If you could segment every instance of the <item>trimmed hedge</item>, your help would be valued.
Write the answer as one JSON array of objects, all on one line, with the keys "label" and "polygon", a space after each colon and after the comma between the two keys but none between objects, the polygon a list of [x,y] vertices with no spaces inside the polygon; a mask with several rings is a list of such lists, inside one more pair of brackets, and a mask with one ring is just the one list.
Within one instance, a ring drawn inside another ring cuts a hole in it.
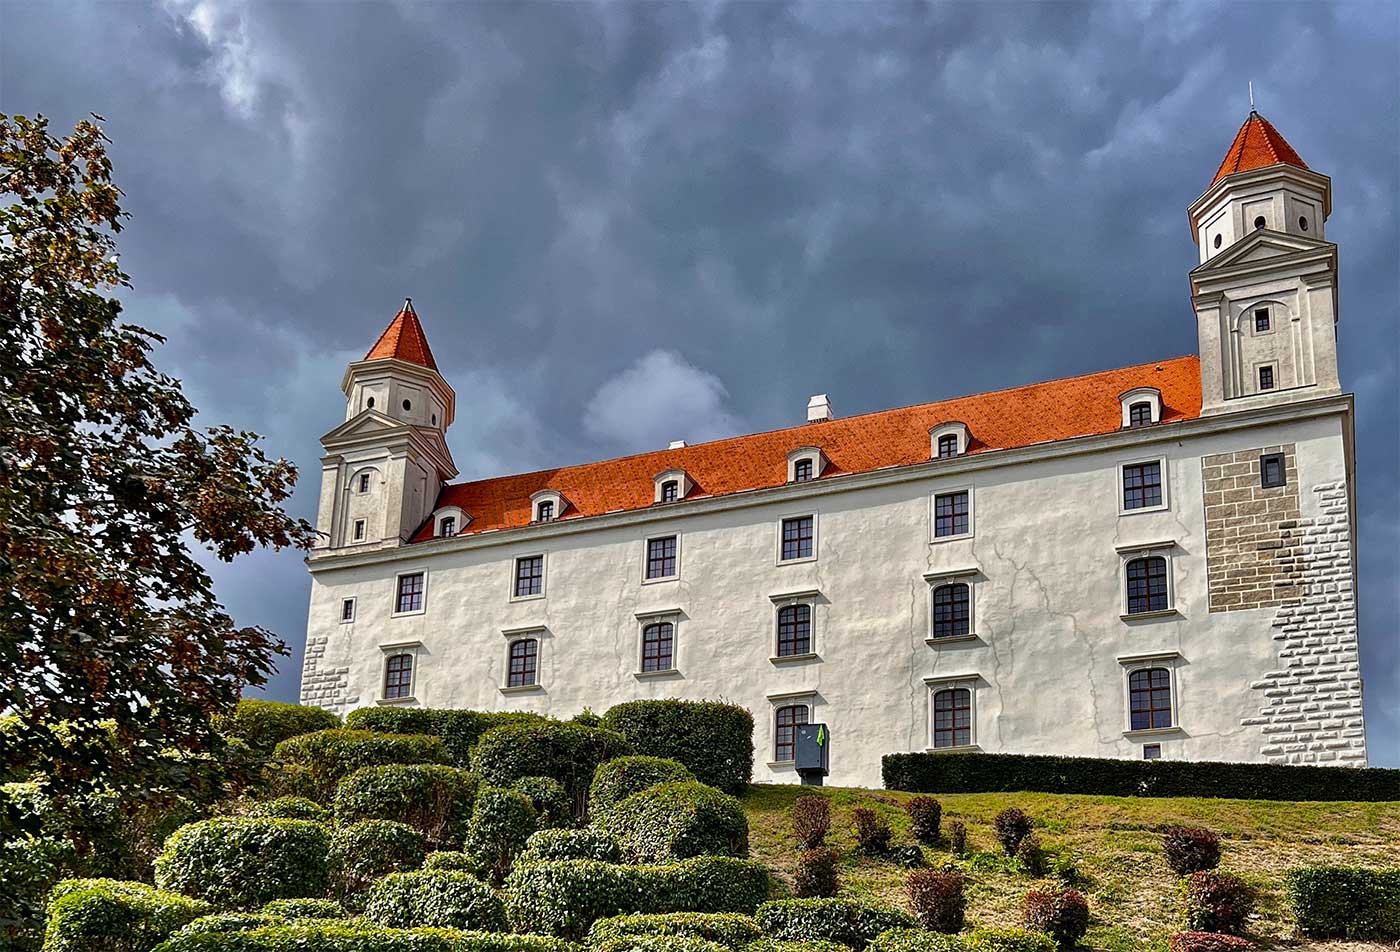
[{"label": "trimmed hedge", "polygon": [[1008,928],[986,928],[976,929],[966,935],[965,941],[970,952],[1057,952],[1057,945],[1048,935],[1023,929],[1006,927]]},{"label": "trimmed hedge", "polygon": [[441,849],[460,844],[470,820],[478,787],[478,777],[462,769],[441,764],[417,763],[362,767],[340,781],[334,796],[336,822],[345,823],[368,819],[388,819],[406,824],[422,832],[431,846]]},{"label": "trimmed hedge", "polygon": [[293,736],[341,727],[340,718],[332,712],[321,708],[245,697],[239,701],[231,713],[214,717],[213,722],[214,729],[222,735],[240,739],[256,752],[269,753],[280,742]]},{"label": "trimmed hedge", "polygon": [[517,863],[557,860],[587,859],[610,863],[621,863],[621,850],[617,842],[609,833],[596,828],[589,827],[578,829],[560,829],[542,830],[532,834],[526,842],[525,848],[516,858]]},{"label": "trimmed hedge", "polygon": [[287,924],[283,917],[263,912],[225,912],[203,916],[185,925],[176,935],[190,935],[208,932],[215,933],[240,932],[271,926]]},{"label": "trimmed hedge", "polygon": [[61,881],[50,892],[44,952],[146,952],[188,923],[213,911],[207,903],[138,883],[99,879]]},{"label": "trimmed hedge", "polygon": [[599,825],[617,838],[624,856],[629,862],[662,863],[703,855],[748,856],[748,823],[739,800],[716,789],[694,781],[655,785],[628,797],[608,811],[599,821]]},{"label": "trimmed hedge", "polygon": [[421,832],[405,824],[387,820],[364,820],[333,830],[328,858],[333,894],[357,909],[361,904],[358,895],[363,892],[376,880],[387,874],[417,869],[424,862],[425,838]]},{"label": "trimmed hedge", "polygon": [[867,947],[867,952],[967,952],[967,943],[963,936],[932,932],[921,929],[900,928],[884,931]]},{"label": "trimmed hedge", "polygon": [[1168,952],[1249,952],[1253,947],[1253,943],[1246,938],[1216,933],[1194,931],[1185,931],[1171,935],[1168,940]]},{"label": "trimmed hedge", "polygon": [[272,900],[259,911],[266,914],[277,916],[287,919],[338,919],[348,917],[348,912],[339,902],[329,899],[309,898]]},{"label": "trimmed hedge", "polygon": [[613,707],[603,717],[604,726],[623,735],[639,754],[672,759],[686,766],[699,781],[734,795],[743,794],[752,779],[754,721],[752,714],[745,708],[726,703],[670,699],[627,702]]},{"label": "trimmed hedge", "polygon": [[589,946],[591,952],[727,952],[729,947],[709,940],[687,936],[628,936],[620,938],[610,939]]},{"label": "trimmed hedge", "polygon": [[569,794],[576,817],[584,814],[588,789],[597,768],[600,764],[632,752],[627,740],[613,731],[570,723],[542,721],[506,724],[487,731],[471,751],[472,765],[484,782],[494,786],[507,787],[523,778],[537,776],[549,777],[559,782]]},{"label": "trimmed hedge", "polygon": [[894,929],[881,934],[867,948],[867,952],[1058,952],[1055,943],[1045,934],[1014,928],[985,928],[955,935],[943,934],[914,929]]},{"label": "trimmed hedge", "polygon": [[612,917],[596,921],[588,932],[588,945],[593,946],[608,942],[643,936],[687,937],[706,940],[731,949],[740,949],[763,936],[753,917],[735,913],[658,913],[654,914],[632,914]]},{"label": "trimmed hedge", "polygon": [[155,862],[155,883],[161,888],[180,892],[228,909],[255,909],[274,899],[323,896],[327,887],[330,838],[324,826],[315,821],[225,817],[196,822],[180,828],[166,840],[164,849]]},{"label": "trimmed hedge", "polygon": [[811,940],[804,942],[791,942],[765,937],[752,942],[745,946],[743,952],[846,952],[847,947],[838,943],[819,940]]},{"label": "trimmed hedge", "polygon": [[537,814],[529,798],[516,790],[499,788],[485,788],[481,792],[471,819],[467,839],[466,850],[490,876],[493,885],[499,886],[512,867],[515,857],[523,848],[529,837],[536,831]]},{"label": "trimmed hedge", "polygon": [[1199,871],[1182,878],[1179,888],[1180,904],[1183,922],[1187,930],[1232,934],[1241,933],[1257,899],[1255,890],[1238,877],[1231,874],[1212,871]]},{"label": "trimmed hedge", "polygon": [[382,733],[432,735],[442,739],[453,763],[464,768],[470,767],[470,750],[487,730],[507,724],[545,722],[544,716],[527,712],[491,712],[455,709],[403,708],[358,708],[346,714],[345,723],[346,728]]},{"label": "trimmed hedge", "polygon": [[330,923],[299,922],[288,925],[260,928],[250,931],[180,935],[161,944],[153,952],[578,952],[577,946],[544,937],[487,933],[429,928],[408,930],[379,928],[360,922]]},{"label": "trimmed hedge", "polygon": [[694,780],[694,776],[689,769],[677,761],[665,758],[635,755],[616,758],[599,766],[595,772],[589,791],[589,812],[595,819],[602,816],[627,797],[659,784]]},{"label": "trimmed hedge", "polygon": [[331,819],[331,813],[324,807],[309,798],[297,796],[283,796],[272,800],[253,804],[247,811],[247,816],[258,818],[296,819],[325,822]]},{"label": "trimmed hedge", "polygon": [[459,851],[435,851],[427,854],[422,865],[425,870],[454,870],[471,872],[476,873],[480,868],[480,864],[476,858],[465,852]]},{"label": "trimmed hedge", "polygon": [[568,793],[558,781],[549,777],[534,776],[521,778],[512,784],[511,788],[527,797],[535,809],[537,816],[537,825],[538,829],[569,828],[574,825],[573,803]]},{"label": "trimmed hedge", "polygon": [[723,857],[701,857],[666,866],[623,866],[588,860],[550,861],[518,864],[505,884],[505,902],[510,919],[516,930],[543,933],[574,939],[582,938],[597,919],[629,913],[687,912],[735,912],[749,914],[768,896],[770,881],[766,868],[757,862]]},{"label": "trimmed hedge", "polygon": [[1317,866],[1291,870],[1287,877],[1288,896],[1300,932],[1309,937],[1390,940],[1400,939],[1400,869],[1377,870],[1336,866]]},{"label": "trimmed hedge", "polygon": [[755,918],[760,928],[771,937],[791,941],[823,940],[840,943],[851,948],[862,949],[882,933],[891,929],[912,927],[916,924],[913,918],[902,910],[893,907],[837,898],[815,899],[790,899],[767,902],[757,908]]},{"label": "trimmed hedge", "polygon": [[365,909],[365,918],[380,926],[404,928],[414,926],[432,926],[456,929],[473,929],[491,932],[504,932],[507,928],[505,912],[500,900],[489,886],[470,874],[457,871],[437,870],[389,874],[371,887]]},{"label": "trimmed hedge", "polygon": [[1341,790],[1353,801],[1400,801],[1400,769],[1156,760],[1139,760],[1007,754],[970,753],[952,757],[921,752],[888,754],[882,758],[882,782],[887,789],[928,793],[954,793],[1026,791],[1148,797],[1208,797],[1300,801],[1334,801]]},{"label": "trimmed hedge", "polygon": [[329,801],[341,780],[363,767],[402,764],[429,763],[445,764],[450,759],[441,738],[427,735],[389,734],[342,729],[319,731],[290,738],[278,744],[273,753],[274,758],[282,763],[287,773],[287,782],[300,792],[320,801]]}]

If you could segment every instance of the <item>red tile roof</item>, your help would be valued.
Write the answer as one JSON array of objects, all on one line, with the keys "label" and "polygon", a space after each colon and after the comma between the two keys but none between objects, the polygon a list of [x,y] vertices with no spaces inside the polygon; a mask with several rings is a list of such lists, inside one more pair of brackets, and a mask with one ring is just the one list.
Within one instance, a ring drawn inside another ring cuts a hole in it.
[{"label": "red tile roof", "polygon": [[[1121,428],[1121,394],[1136,387],[1154,387],[1161,391],[1163,424],[1198,418],[1201,406],[1199,360],[1193,355],[1170,360],[910,407],[884,411],[599,462],[445,486],[437,506],[459,506],[473,517],[466,533],[523,526],[531,521],[531,495],[546,488],[560,492],[569,503],[562,519],[652,507],[655,475],[669,469],[683,469],[696,484],[687,499],[779,486],[787,481],[787,453],[804,446],[818,446],[830,460],[821,478],[929,461],[931,427],[958,420],[970,429],[972,454],[1111,432]],[[414,542],[432,537],[429,523],[416,534]]]},{"label": "red tile roof", "polygon": [[421,324],[409,298],[367,354],[365,359],[396,358],[438,370]]},{"label": "red tile roof", "polygon": [[1252,111],[1243,124],[1220,166],[1212,184],[1229,174],[1247,171],[1282,163],[1307,169],[1303,160],[1274,127],[1258,113]]}]

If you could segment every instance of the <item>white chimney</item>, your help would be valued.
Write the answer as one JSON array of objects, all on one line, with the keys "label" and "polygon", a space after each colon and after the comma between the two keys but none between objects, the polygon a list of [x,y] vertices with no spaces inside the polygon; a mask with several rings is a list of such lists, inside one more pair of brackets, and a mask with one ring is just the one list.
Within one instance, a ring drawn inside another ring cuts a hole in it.
[{"label": "white chimney", "polygon": [[676,449],[684,448],[688,445],[685,440],[676,440],[669,443],[668,448],[673,450]]},{"label": "white chimney", "polygon": [[810,397],[807,408],[807,419],[808,423],[826,421],[832,419],[833,413],[827,394],[820,394]]}]

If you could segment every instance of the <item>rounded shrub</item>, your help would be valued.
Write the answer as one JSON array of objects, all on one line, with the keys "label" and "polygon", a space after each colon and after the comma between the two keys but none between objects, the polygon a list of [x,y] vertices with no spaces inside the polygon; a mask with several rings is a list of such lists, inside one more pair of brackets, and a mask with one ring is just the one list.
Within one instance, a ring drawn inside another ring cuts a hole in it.
[{"label": "rounded shrub", "polygon": [[1038,878],[1043,877],[1047,872],[1049,864],[1049,857],[1038,836],[1033,832],[1022,839],[1017,847],[1014,858],[1017,866],[1026,874]]},{"label": "rounded shrub", "polygon": [[144,952],[192,921],[213,911],[207,903],[138,883],[100,879],[62,880],[50,891],[47,924],[43,947],[46,952]]},{"label": "rounded shrub", "polygon": [[405,708],[398,707],[373,707],[353,710],[346,715],[345,726],[351,729],[396,734],[419,734],[439,737],[444,743],[453,764],[465,768],[470,767],[470,750],[484,733],[492,728],[507,724],[546,721],[543,716],[529,712],[492,712],[458,709]]},{"label": "rounded shrub", "polygon": [[709,940],[687,936],[625,936],[620,938],[606,939],[588,946],[592,952],[727,952],[729,947]]},{"label": "rounded shrub", "polygon": [[967,832],[965,824],[961,821],[954,820],[949,822],[946,826],[949,849],[956,855],[964,855],[968,852],[967,839]]},{"label": "rounded shrub", "polygon": [[460,844],[471,816],[478,785],[476,776],[459,768],[440,764],[418,763],[362,767],[341,780],[336,789],[334,800],[335,817],[339,823],[349,823],[366,819],[391,819],[408,825],[422,832],[430,845],[439,848]]},{"label": "rounded shrub", "polygon": [[452,870],[472,872],[479,872],[480,864],[471,854],[461,851],[435,851],[427,854],[422,865],[425,870]]},{"label": "rounded shrub", "polygon": [[794,833],[801,849],[814,849],[822,846],[830,828],[830,803],[824,796],[800,796],[795,799],[791,808],[791,818]]},{"label": "rounded shrub", "polygon": [[274,750],[273,757],[286,768],[290,782],[305,794],[323,802],[329,801],[341,780],[363,767],[395,764],[446,763],[449,757],[441,739],[426,735],[381,734],[372,732],[338,729],[319,731],[290,738],[279,743]]},{"label": "rounded shrub", "polygon": [[1024,924],[1028,929],[1047,934],[1059,945],[1066,948],[1073,948],[1087,931],[1089,919],[1089,909],[1087,901],[1081,893],[1071,888],[1032,890],[1024,896],[1022,914]]},{"label": "rounded shrub", "polygon": [[1400,940],[1400,869],[1370,869],[1340,866],[1311,866],[1291,870],[1287,876],[1288,898],[1300,933],[1311,938],[1330,938],[1339,937],[1384,940]]},{"label": "rounded shrub", "polygon": [[331,813],[322,806],[309,798],[297,796],[283,796],[272,800],[253,804],[248,810],[246,815],[250,817],[266,818],[297,819],[325,822],[331,818]]},{"label": "rounded shrub", "polygon": [[661,863],[702,855],[746,856],[748,852],[748,826],[746,816],[738,800],[716,789],[694,781],[658,785],[627,797],[600,820],[600,826],[616,837],[628,862]]},{"label": "rounded shrub", "polygon": [[797,867],[794,876],[794,894],[800,898],[829,898],[837,895],[839,884],[838,872],[840,861],[840,853],[836,850],[823,847],[816,847],[799,852]]},{"label": "rounded shrub", "polygon": [[639,754],[676,760],[688,768],[698,780],[732,795],[742,794],[750,783],[752,774],[754,724],[752,715],[746,708],[726,703],[669,699],[633,701],[614,706],[603,717],[604,726],[624,735]]},{"label": "rounded shrub", "polygon": [[485,732],[472,750],[471,762],[484,783],[505,788],[524,777],[545,776],[557,780],[568,793],[576,815],[582,815],[589,787],[598,765],[632,752],[626,740],[616,732],[569,723],[541,721],[515,723],[499,726]]},{"label": "rounded shrub", "polygon": [[781,940],[798,941],[822,940],[836,942],[853,948],[862,949],[881,933],[890,929],[911,927],[916,924],[908,914],[896,908],[845,899],[830,898],[826,899],[792,899],[767,902],[760,906],[754,915],[758,925],[767,935]]},{"label": "rounded shrub", "polygon": [[1200,871],[1191,874],[1183,879],[1180,886],[1180,898],[1182,918],[1188,930],[1197,931],[1236,934],[1242,931],[1256,901],[1255,890],[1234,875],[1210,871]]},{"label": "rounded shrub", "polygon": [[966,935],[964,940],[969,952],[1057,952],[1057,946],[1050,937],[1042,933],[1016,928],[982,928],[974,930]]},{"label": "rounded shrub", "polygon": [[1250,952],[1253,948],[1253,943],[1243,937],[1208,932],[1192,931],[1184,931],[1173,934],[1168,940],[1168,952]]},{"label": "rounded shrub", "polygon": [[763,937],[750,943],[743,947],[743,952],[847,952],[848,947],[842,944],[823,940],[811,940],[800,942],[785,941],[768,937]]},{"label": "rounded shrub", "polygon": [[183,826],[166,840],[163,851],[154,863],[157,886],[195,897],[227,909],[255,909],[274,899],[323,896],[328,882],[329,835],[321,823],[303,820],[225,817],[201,821]]},{"label": "rounded shrub", "polygon": [[376,880],[391,873],[417,869],[424,862],[425,838],[421,832],[405,824],[387,820],[364,820],[334,829],[332,836],[329,857],[333,893],[354,907],[362,905],[359,896]]},{"label": "rounded shrub", "polygon": [[875,810],[867,807],[857,807],[851,810],[859,851],[868,856],[884,856],[889,850],[891,832],[888,822],[882,814]]},{"label": "rounded shrub", "polygon": [[534,807],[526,796],[514,790],[498,788],[483,788],[479,794],[470,823],[466,840],[466,851],[474,857],[491,878],[493,884],[498,885],[510,871],[515,857],[523,848],[530,835],[536,831],[537,816]]},{"label": "rounded shrub", "polygon": [[531,835],[526,842],[524,850],[515,858],[517,863],[575,859],[588,859],[611,863],[621,862],[621,850],[615,838],[605,831],[591,827],[578,829],[555,829],[541,830]]},{"label": "rounded shrub", "polygon": [[511,788],[524,795],[529,799],[537,814],[537,826],[541,829],[564,828],[573,826],[574,817],[572,800],[562,784],[550,777],[539,776],[523,777],[512,784]]},{"label": "rounded shrub", "polygon": [[867,947],[867,952],[965,952],[966,948],[965,940],[960,936],[927,931],[922,929],[901,928],[884,931]]},{"label": "rounded shrub", "polygon": [[939,842],[942,812],[941,804],[936,798],[925,796],[916,796],[906,802],[905,807],[910,819],[911,833],[921,842],[928,845],[935,845]]},{"label": "rounded shrub", "polygon": [[910,874],[906,884],[906,893],[915,916],[923,927],[931,931],[943,933],[958,933],[963,927],[966,907],[964,875],[955,870],[919,870]]},{"label": "rounded shrub", "polygon": [[752,917],[735,913],[656,913],[652,914],[630,914],[597,920],[588,931],[587,943],[590,948],[606,943],[646,936],[701,939],[716,943],[725,948],[738,949],[761,937],[761,932]]},{"label": "rounded shrub", "polygon": [[348,912],[339,902],[329,899],[309,898],[273,900],[262,907],[262,913],[287,919],[338,919],[348,917]]},{"label": "rounded shrub", "polygon": [[1220,836],[1208,829],[1199,827],[1171,826],[1163,834],[1163,850],[1169,867],[1179,876],[1216,868],[1219,864],[1221,856]]},{"label": "rounded shrub", "polygon": [[1018,808],[1012,807],[1003,810],[996,815],[993,823],[994,831],[1007,856],[1014,857],[1021,843],[1032,831],[1033,823],[1030,817]]},{"label": "rounded shrub", "polygon": [[298,735],[341,727],[340,717],[322,708],[245,697],[237,703],[232,712],[214,718],[213,725],[216,731],[226,737],[238,738],[255,751],[263,753],[271,751],[281,741]]},{"label": "rounded shrub", "polygon": [[578,952],[576,947],[546,938],[434,928],[399,929],[379,927],[363,921],[317,921],[300,920],[283,925],[264,927],[231,935],[180,935],[157,947],[158,952]]},{"label": "rounded shrub", "polygon": [[494,932],[506,932],[506,919],[501,901],[487,884],[465,872],[438,870],[389,874],[371,887],[364,913],[366,919],[382,926],[400,928],[426,926]]},{"label": "rounded shrub", "polygon": [[202,916],[188,923],[177,932],[177,937],[207,933],[217,934],[249,931],[255,929],[284,924],[285,918],[263,912],[226,912]]},{"label": "rounded shrub", "polygon": [[677,761],[665,758],[635,755],[619,757],[602,764],[595,771],[589,791],[589,813],[596,818],[601,817],[627,797],[659,784],[695,780],[694,776],[689,769]]}]

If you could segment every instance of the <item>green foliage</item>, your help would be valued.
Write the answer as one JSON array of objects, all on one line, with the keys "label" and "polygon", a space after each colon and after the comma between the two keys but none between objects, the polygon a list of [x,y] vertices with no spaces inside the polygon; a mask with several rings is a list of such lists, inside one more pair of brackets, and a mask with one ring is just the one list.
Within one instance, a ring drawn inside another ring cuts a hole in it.
[{"label": "green foliage", "polygon": [[154,865],[157,886],[199,898],[224,909],[255,909],[274,899],[322,896],[327,888],[329,837],[325,827],[313,821],[251,818],[218,818],[189,824],[174,832]]},{"label": "green foliage", "polygon": [[839,888],[839,876],[840,852],[823,846],[804,850],[798,856],[798,867],[794,875],[794,894],[799,898],[830,898],[836,896]]},{"label": "green foliage", "polygon": [[145,952],[189,922],[212,911],[206,903],[173,893],[161,891],[140,883],[93,879],[64,881],[55,886],[50,896],[44,946],[45,952]]},{"label": "green foliage", "polygon": [[746,708],[717,702],[700,702],[671,699],[626,702],[610,709],[604,716],[604,726],[622,734],[639,754],[672,759],[686,766],[698,780],[732,795],[743,794],[751,780],[753,753],[753,716]]},{"label": "green foliage", "polygon": [[588,945],[592,947],[633,937],[648,936],[685,937],[707,940],[731,949],[740,949],[761,936],[761,931],[752,917],[735,913],[656,913],[622,915],[599,920],[593,924],[588,933]]},{"label": "green foliage", "polygon": [[1057,947],[1052,939],[1045,934],[1016,928],[983,928],[973,930],[965,939],[969,952],[1057,952]]},{"label": "green foliage", "polygon": [[5,886],[0,891],[0,948],[6,948],[6,941],[18,951],[37,947],[43,932],[45,900],[50,888],[79,865],[75,849],[70,842],[56,838],[24,835],[0,843],[0,882]]},{"label": "green foliage", "polygon": [[471,752],[471,763],[483,781],[494,786],[506,787],[525,777],[546,776],[557,780],[569,794],[576,816],[582,814],[589,787],[598,765],[632,752],[628,743],[622,736],[609,730],[587,727],[576,724],[547,721],[531,722],[526,721],[492,728],[483,735]]},{"label": "green foliage", "polygon": [[752,942],[745,946],[743,952],[846,952],[847,947],[841,944],[822,940],[812,940],[801,942],[792,942],[774,939],[770,937],[763,937]]},{"label": "green foliage", "polygon": [[799,844],[804,849],[814,849],[822,846],[830,828],[830,805],[828,800],[821,796],[800,796],[793,801],[791,812],[793,830]]},{"label": "green foliage", "polygon": [[292,924],[259,928],[249,931],[179,935],[158,946],[155,952],[578,952],[577,947],[544,937],[512,935],[431,928],[407,929],[380,928],[361,921],[333,922],[298,921]]},{"label": "green foliage", "polygon": [[534,807],[526,796],[514,790],[488,787],[480,792],[469,826],[466,849],[488,873],[493,885],[499,885],[509,872],[516,856],[536,829],[537,817]]},{"label": "green foliage", "polygon": [[854,948],[862,949],[879,934],[890,929],[914,926],[914,921],[907,913],[892,907],[839,898],[812,898],[779,900],[765,903],[758,907],[755,917],[761,929],[769,936],[789,941],[826,940]]},{"label": "green foliage", "polygon": [[465,871],[474,873],[480,871],[480,864],[478,860],[468,853],[460,851],[435,851],[427,854],[423,863],[423,868],[429,870],[448,870]]},{"label": "green foliage", "polygon": [[342,779],[364,767],[388,765],[430,763],[442,764],[448,761],[447,751],[440,738],[424,735],[387,734],[345,729],[331,729],[295,736],[279,743],[274,750],[274,758],[287,768],[290,782],[306,795],[321,802],[328,802]]},{"label": "green foliage", "polygon": [[737,799],[698,782],[690,781],[657,785],[629,796],[606,813],[598,824],[617,838],[626,859],[631,862],[662,863],[703,855],[746,856],[748,852],[748,823],[742,806]]},{"label": "green foliage", "polygon": [[1254,944],[1242,937],[1198,931],[1184,931],[1172,935],[1168,941],[1168,952],[1250,952]]},{"label": "green foliage", "polygon": [[363,767],[342,779],[335,790],[334,806],[337,822],[346,823],[367,819],[390,819],[407,824],[422,832],[432,847],[445,848],[461,843],[471,816],[478,786],[476,776],[460,768],[434,763],[415,763]]},{"label": "green foliage", "polygon": [[365,918],[381,926],[394,927],[430,926],[499,932],[507,929],[504,906],[489,886],[470,874],[458,871],[435,870],[389,874],[371,887],[365,909]]},{"label": "green foliage", "polygon": [[1081,893],[1071,888],[1057,888],[1045,890],[1033,890],[1027,893],[1023,902],[1023,922],[1029,930],[1046,933],[1062,947],[1073,948],[1087,931],[1089,919],[1089,909],[1087,901]]},{"label": "green foliage", "polygon": [[624,936],[605,940],[589,946],[592,952],[725,952],[729,947],[712,941],[690,936]]},{"label": "green foliage", "polygon": [[286,923],[283,917],[264,912],[226,912],[202,916],[188,923],[177,932],[176,936],[191,935],[201,933],[219,933],[240,932]]},{"label": "green foliage", "polygon": [[515,929],[577,939],[582,937],[597,919],[628,913],[686,912],[729,912],[750,913],[766,898],[771,884],[765,867],[755,862],[724,857],[701,857],[666,866],[623,866],[588,860],[553,861],[518,864],[505,885],[506,908]]},{"label": "green foliage", "polygon": [[951,757],[928,753],[886,754],[882,761],[883,786],[893,790],[958,793],[1027,791],[1151,797],[1214,797],[1261,800],[1328,801],[1344,791],[1348,799],[1359,801],[1400,801],[1400,769],[1160,760],[1142,760],[975,753]]},{"label": "green foliage", "polygon": [[1183,878],[1179,890],[1182,918],[1188,930],[1234,934],[1240,933],[1254,907],[1256,895],[1252,888],[1234,875],[1210,871],[1200,871]]},{"label": "green foliage", "polygon": [[276,899],[264,905],[260,911],[265,914],[281,917],[287,919],[336,919],[348,917],[347,911],[339,902],[329,899],[315,898]]},{"label": "green foliage", "polygon": [[346,715],[345,726],[351,729],[388,733],[433,735],[442,739],[454,765],[465,768],[470,767],[470,751],[484,733],[492,728],[509,724],[546,722],[546,718],[530,712],[489,712],[454,709],[405,708],[358,708]]},{"label": "green foliage", "polygon": [[247,816],[261,818],[299,819],[325,822],[331,820],[331,813],[324,807],[309,798],[296,796],[283,796],[272,800],[253,804],[247,811]]},{"label": "green foliage", "polygon": [[559,782],[549,777],[533,776],[521,778],[512,784],[511,788],[524,795],[529,799],[537,814],[537,824],[540,829],[563,828],[572,827],[574,823],[573,802],[568,793]]},{"label": "green foliage", "polygon": [[526,842],[525,849],[515,858],[518,863],[573,859],[588,859],[611,863],[621,862],[621,850],[616,840],[608,833],[592,826],[579,829],[562,829],[542,830],[532,834]]},{"label": "green foliage", "polygon": [[1400,869],[1377,870],[1337,866],[1314,866],[1291,870],[1287,877],[1288,897],[1300,932],[1308,937],[1389,940],[1400,939]]},{"label": "green foliage", "polygon": [[225,736],[240,738],[255,751],[262,753],[270,752],[283,740],[302,734],[341,727],[339,716],[322,708],[245,697],[238,701],[232,712],[216,717],[213,722],[215,729]]},{"label": "green foliage", "polygon": [[659,784],[695,780],[694,776],[689,769],[677,761],[665,758],[645,756],[622,756],[601,764],[595,771],[589,793],[589,812],[595,820],[602,817],[616,805],[631,795]]},{"label": "green foliage", "polygon": [[925,929],[942,933],[957,933],[963,928],[966,904],[964,892],[965,877],[957,870],[920,870],[911,873],[907,881],[906,890],[914,914]]},{"label": "green foliage", "polygon": [[387,820],[364,820],[334,829],[328,859],[333,893],[356,908],[361,904],[358,896],[375,881],[386,874],[417,869],[424,862],[425,840],[422,833],[405,824]]},{"label": "green foliage", "polygon": [[867,952],[967,952],[966,940],[961,936],[928,931],[921,929],[899,928],[881,932],[867,948]]}]

